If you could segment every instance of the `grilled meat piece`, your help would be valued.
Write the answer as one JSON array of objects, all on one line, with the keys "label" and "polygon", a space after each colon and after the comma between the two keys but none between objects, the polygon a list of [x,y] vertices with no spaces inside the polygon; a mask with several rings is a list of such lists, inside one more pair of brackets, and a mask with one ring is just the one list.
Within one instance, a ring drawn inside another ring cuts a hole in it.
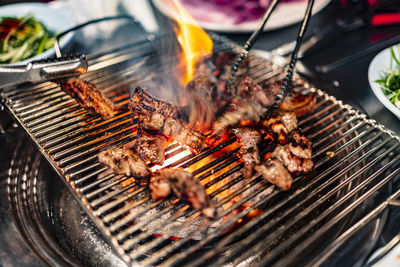
[{"label": "grilled meat piece", "polygon": [[262,115],[267,111],[267,108],[263,106],[259,103],[250,101],[243,100],[243,102],[237,103],[233,109],[227,111],[220,117],[214,122],[212,129],[212,135],[218,135],[224,132],[230,126],[234,126],[238,124],[242,120],[254,122],[259,120]]},{"label": "grilled meat piece", "polygon": [[204,147],[205,141],[205,136],[199,132],[192,130],[188,129],[178,120],[171,118],[166,118],[159,114],[154,114],[150,117],[143,118],[142,116],[139,117],[140,121],[140,126],[146,129],[151,130],[157,130],[166,136],[175,140],[183,145],[187,146],[193,153],[199,153]]},{"label": "grilled meat piece", "polygon": [[312,156],[312,144],[310,140],[303,135],[302,135],[298,129],[292,131],[289,136],[289,148],[290,150],[293,154],[302,158],[311,158]]},{"label": "grilled meat piece", "polygon": [[254,166],[260,163],[260,159],[258,145],[262,138],[261,133],[259,130],[252,127],[243,127],[239,128],[232,129],[236,136],[237,136],[238,140],[241,145],[239,152],[240,157],[245,163],[244,167],[243,174],[245,178],[251,178],[254,173]]},{"label": "grilled meat piece", "polygon": [[140,156],[136,153],[130,149],[123,147],[119,147],[117,148],[111,149],[104,151],[100,152],[98,156],[99,162],[107,165],[113,169],[113,171],[119,174],[123,174],[127,176],[134,176],[135,178],[146,179],[150,179],[151,173],[146,164]]},{"label": "grilled meat piece", "polygon": [[155,173],[154,180],[150,183],[151,195],[154,200],[168,196],[171,190],[182,200],[189,202],[194,209],[201,210],[204,215],[210,218],[215,217],[216,211],[214,206],[201,183],[190,173],[182,169],[161,169]]},{"label": "grilled meat piece", "polygon": [[260,174],[269,182],[277,186],[282,190],[286,190],[290,189],[292,184],[293,180],[292,176],[290,174],[278,159],[274,158],[269,158],[263,163],[255,166],[255,170]]},{"label": "grilled meat piece", "polygon": [[129,107],[133,112],[147,116],[151,116],[154,114],[160,114],[165,117],[169,117],[177,119],[180,117],[180,113],[177,107],[165,102],[158,100],[147,94],[144,90],[137,86],[134,91],[129,103]]},{"label": "grilled meat piece", "polygon": [[151,192],[151,196],[153,200],[157,200],[168,197],[170,194],[172,189],[171,188],[171,182],[170,182],[168,177],[164,177],[159,175],[156,173],[155,179],[151,181],[149,185]]},{"label": "grilled meat piece", "polygon": [[139,114],[140,126],[146,129],[159,131],[166,136],[174,139],[180,143],[188,147],[193,153],[199,153],[204,146],[204,142],[205,136],[199,132],[186,128],[180,120],[178,119],[180,115],[177,107],[171,105],[153,98],[146,94],[141,88],[136,88],[130,101],[130,108],[135,112]]},{"label": "grilled meat piece", "polygon": [[302,158],[294,154],[291,150],[291,146],[289,145],[278,145],[275,149],[271,154],[272,157],[276,157],[287,169],[291,174],[296,175],[301,174],[305,174],[309,173],[312,169],[314,165],[314,164],[311,158]]},{"label": "grilled meat piece", "polygon": [[[262,87],[264,88],[268,88],[269,92],[274,95],[277,95],[281,93],[283,82],[285,80],[281,79],[267,79],[263,84],[262,82]],[[293,82],[292,85],[288,88],[290,88],[290,91],[293,87]],[[292,79],[295,80],[295,79],[296,78]]]},{"label": "grilled meat piece", "polygon": [[99,114],[102,118],[107,119],[113,117],[116,110],[114,105],[112,101],[110,100],[99,91],[94,84],[80,79],[71,79],[61,83],[61,88],[65,91],[72,97],[81,105],[92,113]]},{"label": "grilled meat piece", "polygon": [[[223,83],[226,81],[231,67],[234,61],[238,55],[238,53],[231,51],[224,51],[212,55],[212,56],[205,57],[201,60],[197,61],[194,72],[195,78],[200,77],[207,77],[211,76],[215,77]],[[249,70],[249,57],[246,57],[242,62],[241,66],[236,74],[237,78],[247,74]],[[224,90],[226,88],[223,86],[219,87]]]},{"label": "grilled meat piece", "polygon": [[280,105],[280,109],[284,111],[291,111],[295,112],[296,116],[299,117],[304,115],[310,112],[315,108],[316,102],[317,99],[315,93],[309,94],[295,93],[292,91],[285,97],[283,101]]},{"label": "grilled meat piece", "polygon": [[165,121],[164,126],[161,132],[167,136],[172,138],[182,144],[187,146],[192,152],[197,153],[201,151],[204,146],[204,142],[205,136],[199,132],[187,128],[178,120],[171,118],[167,118]]},{"label": "grilled meat piece", "polygon": [[297,124],[298,122],[295,113],[291,112],[275,111],[265,118],[261,120],[260,119],[259,125],[260,124],[272,130],[276,135],[280,144],[286,144],[288,141],[288,133],[297,128]]},{"label": "grilled meat piece", "polygon": [[168,143],[166,137],[160,134],[156,135],[151,135],[147,133],[143,132],[136,140],[134,147],[135,151],[140,155],[143,160],[151,162],[158,165],[162,165],[164,163],[165,155],[164,149],[165,149]]},{"label": "grilled meat piece", "polygon": [[276,94],[271,93],[267,88],[264,88],[258,84],[248,77],[244,77],[241,81],[238,87],[238,92],[240,99],[247,99],[253,102],[257,102],[266,107],[271,106],[275,103],[275,98]]},{"label": "grilled meat piece", "polygon": [[213,133],[216,134],[223,132],[227,127],[237,125],[241,121],[259,122],[258,121],[266,111],[274,105],[276,94],[267,88],[263,88],[248,77],[244,77],[239,85],[238,90],[239,95],[234,98],[228,110],[220,117],[216,121],[213,125]]},{"label": "grilled meat piece", "polygon": [[140,126],[144,128],[144,129],[156,131],[162,131],[165,122],[165,118],[163,115],[155,113],[149,116],[147,116],[139,115],[139,120]]}]

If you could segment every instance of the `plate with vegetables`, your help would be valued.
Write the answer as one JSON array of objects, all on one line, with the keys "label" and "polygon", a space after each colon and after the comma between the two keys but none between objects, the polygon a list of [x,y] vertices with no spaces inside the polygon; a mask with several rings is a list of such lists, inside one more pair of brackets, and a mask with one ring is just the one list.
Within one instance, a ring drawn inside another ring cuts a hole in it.
[{"label": "plate with vegetables", "polygon": [[[59,33],[76,25],[74,19],[67,11],[51,7],[49,4],[41,3],[21,3],[2,6],[0,9],[0,64],[25,64],[30,61],[47,58],[53,56],[55,52],[53,47],[55,36]],[[62,49],[66,44],[72,40],[73,32],[63,37],[59,42]]]},{"label": "plate with vegetables", "polygon": [[[193,17],[203,29],[221,32],[248,33],[252,32],[258,28],[260,21],[271,1],[272,0],[180,0],[184,7]],[[307,4],[307,0],[281,0],[265,26],[264,30],[272,30],[288,26],[301,21],[303,19]],[[171,0],[153,0],[154,5],[165,15],[173,19],[175,16],[175,10],[171,4]],[[315,0],[313,8],[313,14],[317,13],[325,7],[331,0]]]},{"label": "plate with vegetables", "polygon": [[380,52],[372,61],[369,67],[368,73],[369,81],[371,87],[374,93],[381,103],[393,113],[400,119],[400,44],[398,44],[385,49]]}]

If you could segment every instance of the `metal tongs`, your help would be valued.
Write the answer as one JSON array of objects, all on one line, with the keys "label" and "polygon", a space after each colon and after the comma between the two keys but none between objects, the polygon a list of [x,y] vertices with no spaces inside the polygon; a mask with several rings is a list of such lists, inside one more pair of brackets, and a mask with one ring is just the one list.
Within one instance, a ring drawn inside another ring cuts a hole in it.
[{"label": "metal tongs", "polygon": [[[127,19],[136,24],[141,31],[145,34],[145,31],[142,27],[133,17],[126,15],[116,15],[118,16],[103,17],[98,19],[94,19],[66,30],[57,35],[54,42],[54,48],[56,53],[56,57],[38,61],[33,61],[24,65],[8,66],[10,65],[0,65],[0,88],[11,86],[26,82],[37,83],[35,82],[51,81],[58,82],[61,80],[82,75],[87,72],[88,64],[84,55],[63,56],[59,44],[61,37],[71,32],[82,28],[88,25],[109,20],[122,19]],[[146,39],[151,40],[152,36],[150,34]]]},{"label": "metal tongs", "polygon": [[30,62],[25,65],[12,66],[0,65],[0,88],[11,86],[24,82],[39,82],[47,80],[56,80],[78,76],[86,72],[88,67],[85,57],[86,56],[81,55],[77,56],[65,57]]},{"label": "metal tongs", "polygon": [[[284,80],[280,94],[277,95],[275,99],[275,106],[277,107],[283,100],[286,95],[291,84],[294,70],[298,57],[298,53],[310,18],[314,0],[308,0],[307,8],[296,39],[296,43],[293,51],[291,57],[291,59],[288,65],[286,78],[285,76]],[[227,80],[225,84],[228,92],[231,92],[231,88],[234,83],[235,77],[237,72],[241,65],[243,60],[247,55],[249,51],[262,31],[267,21],[274,10],[279,1],[280,0],[273,0],[267,10],[258,29],[252,34],[245,44],[236,60],[232,66]],[[235,96],[237,93],[237,86],[235,86]]]}]

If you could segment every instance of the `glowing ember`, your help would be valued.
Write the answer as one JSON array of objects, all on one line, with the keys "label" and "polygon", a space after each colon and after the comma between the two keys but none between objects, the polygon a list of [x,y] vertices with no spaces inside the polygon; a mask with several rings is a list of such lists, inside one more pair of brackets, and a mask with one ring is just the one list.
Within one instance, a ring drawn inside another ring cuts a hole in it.
[{"label": "glowing ember", "polygon": [[182,6],[178,0],[173,0],[172,3],[173,7],[176,11],[176,19],[179,29],[176,29],[177,38],[183,50],[183,59],[186,66],[186,74],[182,78],[182,82],[185,86],[193,78],[194,68],[196,62],[199,58],[209,54],[212,52],[213,43],[211,39],[203,29],[198,26],[196,22],[186,10]]},{"label": "glowing ember", "polygon": [[[164,161],[163,165],[156,165],[150,168],[150,169],[152,172],[156,172],[158,170],[170,165],[171,164],[178,161],[186,156],[191,154],[191,152],[187,149],[180,153],[170,158],[169,158]],[[168,152],[171,153],[183,147],[179,146],[178,147]],[[175,140],[171,145],[177,143]],[[179,165],[175,166],[174,167],[174,168],[179,167]]]}]

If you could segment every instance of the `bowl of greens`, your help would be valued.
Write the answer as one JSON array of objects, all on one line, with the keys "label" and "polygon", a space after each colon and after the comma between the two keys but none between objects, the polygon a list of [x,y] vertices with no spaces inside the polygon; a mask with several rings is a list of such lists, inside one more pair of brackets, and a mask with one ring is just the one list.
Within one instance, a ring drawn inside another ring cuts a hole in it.
[{"label": "bowl of greens", "polygon": [[[48,4],[42,3],[22,3],[18,4],[7,5],[0,8],[0,64],[25,64],[30,61],[42,59],[54,56],[55,52],[53,46],[55,37],[59,33],[76,25],[74,19],[67,11],[55,8]],[[60,39],[60,47],[63,48],[72,40],[73,32]]]},{"label": "bowl of greens", "polygon": [[386,49],[380,52],[372,61],[369,67],[368,73],[369,81],[371,87],[374,93],[381,103],[393,113],[400,119],[400,44],[397,44]]}]

